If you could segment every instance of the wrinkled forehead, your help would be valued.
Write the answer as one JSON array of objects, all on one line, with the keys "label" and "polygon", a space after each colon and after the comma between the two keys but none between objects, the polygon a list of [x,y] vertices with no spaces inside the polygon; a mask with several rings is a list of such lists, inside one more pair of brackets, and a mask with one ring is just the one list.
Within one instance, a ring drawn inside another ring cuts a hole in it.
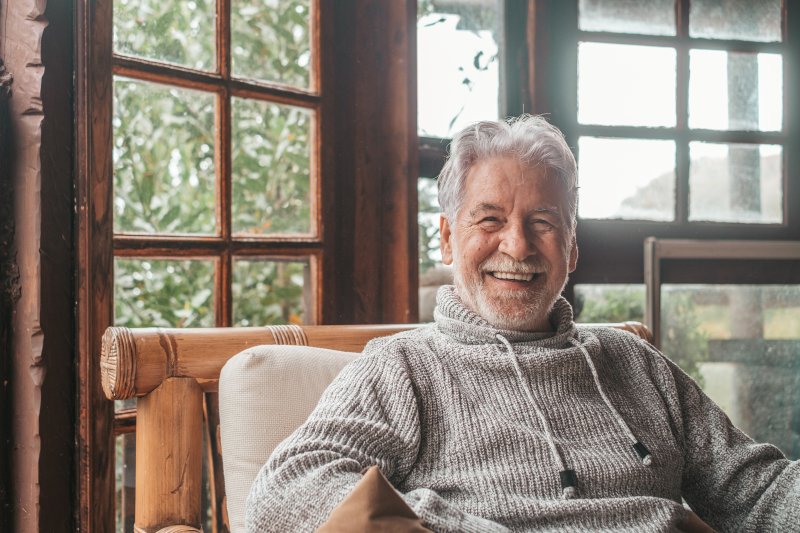
[{"label": "wrinkled forehead", "polygon": [[[497,198],[502,197],[503,187],[535,187],[544,193],[552,201],[543,203],[540,207],[558,211],[566,221],[570,216],[570,195],[566,185],[555,170],[539,163],[530,164],[508,155],[476,161],[466,174],[459,196],[457,212],[474,210],[478,205],[498,204]],[[491,163],[503,162],[498,166]]]}]

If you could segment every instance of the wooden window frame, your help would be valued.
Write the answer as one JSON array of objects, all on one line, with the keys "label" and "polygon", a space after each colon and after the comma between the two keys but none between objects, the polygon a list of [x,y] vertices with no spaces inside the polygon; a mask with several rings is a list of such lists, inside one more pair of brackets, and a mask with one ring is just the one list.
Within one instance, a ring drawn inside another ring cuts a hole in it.
[{"label": "wooden window frame", "polygon": [[[579,135],[592,135],[672,139],[685,146],[691,141],[734,142],[780,142],[783,146],[783,192],[784,222],[779,224],[757,224],[687,221],[689,163],[686,150],[678,146],[676,176],[676,221],[669,222],[579,219],[577,236],[581,257],[567,287],[567,297],[572,297],[575,283],[644,283],[644,245],[645,238],[677,239],[800,240],[800,174],[800,134],[796,117],[799,105],[790,97],[800,88],[800,71],[796,67],[800,46],[793,36],[800,31],[800,1],[783,0],[783,43],[758,43],[729,40],[690,38],[687,31],[689,0],[676,0],[677,37],[625,35],[578,31],[578,2],[557,2],[542,0],[538,2],[547,27],[539,26],[536,55],[538,76],[541,82],[537,87],[542,98],[536,103],[551,108],[553,120],[564,132],[570,145],[576,147]],[[674,128],[645,128],[578,125],[577,117],[577,43],[584,39],[632,44],[658,44],[677,47],[676,107],[677,123]],[[757,51],[781,52],[783,56],[784,129],[780,132],[753,132],[688,129],[688,52],[690,48],[700,48],[750,52]],[[766,266],[766,275],[782,276],[782,266]]]},{"label": "wooden window frame", "polygon": [[[685,150],[678,160],[677,215],[675,222],[580,219],[577,228],[577,238],[580,254],[577,270],[571,275],[564,295],[573,302],[575,284],[614,283],[643,283],[644,261],[643,245],[646,238],[683,239],[800,240],[800,118],[800,104],[791,96],[800,92],[800,40],[793,37],[800,33],[800,0],[783,0],[784,38],[783,43],[758,43],[729,40],[688,38],[687,18],[680,13],[688,13],[689,0],[676,0],[676,21],[682,21],[676,37],[667,37],[578,31],[578,0],[529,0],[524,3],[507,2],[504,20],[507,43],[515,56],[506,58],[503,64],[516,66],[502,69],[505,89],[503,114],[516,115],[523,111],[545,115],[563,131],[570,146],[577,147],[578,135],[599,134],[603,136],[673,139],[688,146],[689,141],[741,142],[746,141],[783,143],[784,165],[784,222],[780,224],[756,224],[686,221],[688,201],[688,161]],[[779,51],[783,53],[784,99],[784,127],[782,132],[760,132],[689,130],[686,126],[688,89],[678,91],[676,98],[678,121],[675,128],[650,128],[579,125],[577,121],[577,44],[582,39],[633,44],[656,44],[674,46],[678,49],[677,86],[688,85],[688,49],[696,47],[745,51]],[[419,137],[420,176],[435,177],[441,170],[449,140]],[[785,278],[782,266],[767,264],[763,275],[781,279]]]},{"label": "wooden window frame", "polygon": [[[111,58],[112,2],[76,1],[76,263],[78,394],[76,525],[80,531],[111,531],[114,527],[114,433],[131,431],[131,413],[121,413],[115,426],[112,402],[106,400],[101,390],[98,364],[101,335],[113,318],[113,257],[175,253],[181,256],[228,254],[259,256],[311,256],[316,280],[314,320],[322,324],[415,322],[417,314],[416,227],[416,184],[410,179],[417,175],[415,51],[415,1],[391,2],[376,10],[373,1],[325,2],[317,0],[319,52],[319,86],[327,89],[316,94],[265,85],[243,87],[233,80],[226,86],[210,75],[187,70],[179,76],[187,86],[218,87],[223,91],[318,108],[316,131],[317,166],[324,171],[316,188],[318,235],[307,239],[277,236],[266,239],[213,238],[113,235],[112,210],[112,72],[155,81],[173,79],[163,66],[127,57]],[[218,312],[218,324],[231,322],[230,297]],[[229,11],[230,0],[218,0],[218,10]]]}]

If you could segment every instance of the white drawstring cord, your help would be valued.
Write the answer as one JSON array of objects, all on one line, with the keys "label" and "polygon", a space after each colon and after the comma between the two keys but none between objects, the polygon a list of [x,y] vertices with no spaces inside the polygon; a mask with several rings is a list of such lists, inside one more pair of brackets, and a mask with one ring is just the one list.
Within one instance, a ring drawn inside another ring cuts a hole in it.
[{"label": "white drawstring cord", "polygon": [[574,470],[566,469],[562,456],[553,439],[551,429],[548,421],[535,399],[528,383],[524,376],[515,352],[509,341],[500,334],[496,334],[496,338],[504,344],[510,355],[518,378],[529,401],[533,407],[540,422],[544,430],[545,436],[553,458],[559,466],[562,491],[562,498],[567,499],[574,498],[577,494],[576,483],[577,479]]},{"label": "white drawstring cord", "polygon": [[588,352],[582,344],[576,339],[572,338],[570,342],[581,350],[590,369],[597,389],[607,407],[618,424],[626,434],[631,442],[633,447],[645,466],[650,466],[652,463],[652,457],[647,449],[634,435],[625,421],[617,410],[610,401],[605,392],[600,382],[596,368]]}]

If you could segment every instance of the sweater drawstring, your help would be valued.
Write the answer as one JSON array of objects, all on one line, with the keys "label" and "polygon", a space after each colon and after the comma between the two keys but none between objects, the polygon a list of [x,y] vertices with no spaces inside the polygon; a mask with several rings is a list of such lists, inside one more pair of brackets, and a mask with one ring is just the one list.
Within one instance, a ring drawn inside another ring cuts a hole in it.
[{"label": "sweater drawstring", "polygon": [[539,406],[522,371],[516,354],[511,344],[505,337],[500,334],[496,334],[496,338],[504,344],[510,355],[519,381],[541,424],[544,430],[546,440],[553,458],[557,464],[560,470],[559,474],[562,488],[562,498],[567,499],[574,498],[577,494],[576,483],[577,485],[577,477],[574,470],[566,468],[564,460],[559,450],[554,441],[549,422]]},{"label": "sweater drawstring", "polygon": [[590,355],[584,346],[576,338],[571,338],[570,341],[573,346],[578,347],[581,351],[591,371],[595,385],[604,402],[619,426],[625,433],[632,444],[633,448],[642,461],[645,466],[650,466],[653,462],[649,451],[635,436],[621,415],[608,398],[601,384],[596,368]]}]

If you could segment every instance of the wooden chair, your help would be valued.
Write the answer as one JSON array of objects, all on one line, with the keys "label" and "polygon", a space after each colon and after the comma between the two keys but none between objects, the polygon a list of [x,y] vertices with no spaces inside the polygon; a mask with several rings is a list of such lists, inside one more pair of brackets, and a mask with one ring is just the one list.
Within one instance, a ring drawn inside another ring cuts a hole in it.
[{"label": "wooden chair", "polygon": [[[342,325],[338,326],[274,326],[255,328],[207,328],[183,329],[110,327],[103,336],[101,358],[102,388],[109,399],[119,400],[137,397],[136,438],[135,531],[171,533],[201,531],[201,522],[203,394],[217,391],[220,371],[229,358],[250,347],[267,344],[311,346],[358,353],[370,339],[418,327],[413,325]],[[650,331],[638,321],[606,325],[626,330],[652,342]]]}]

